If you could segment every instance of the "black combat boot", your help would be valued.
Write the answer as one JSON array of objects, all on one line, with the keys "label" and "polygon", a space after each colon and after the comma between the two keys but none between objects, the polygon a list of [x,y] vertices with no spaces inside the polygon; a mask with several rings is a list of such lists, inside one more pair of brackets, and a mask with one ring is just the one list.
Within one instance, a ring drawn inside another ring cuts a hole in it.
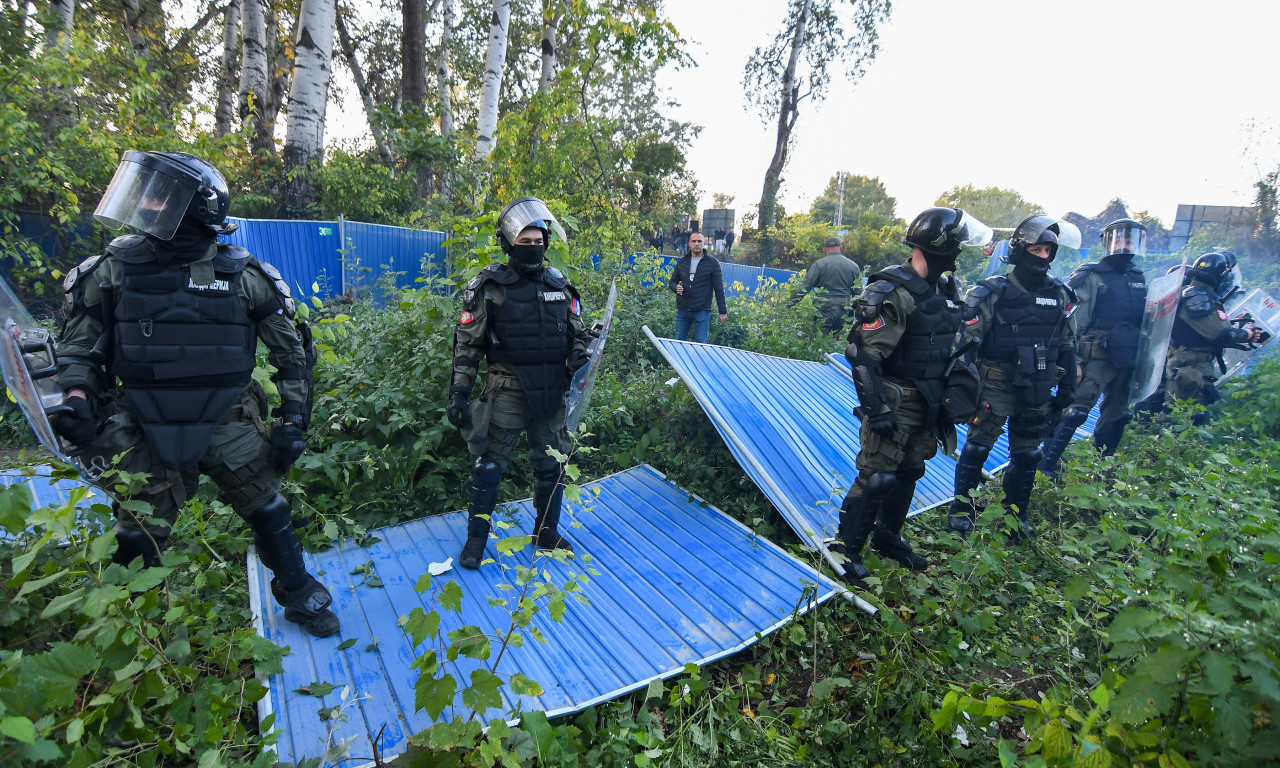
[{"label": "black combat boot", "polygon": [[[976,518],[981,512],[983,508],[972,501],[974,492],[983,480],[983,467],[990,451],[989,447],[978,445],[969,440],[962,451],[957,466],[954,484],[954,492],[956,497],[952,502],[947,520],[947,528],[965,537],[972,531]],[[968,502],[959,500],[961,496],[969,498]]]},{"label": "black combat boot", "polygon": [[896,474],[897,481],[889,492],[883,497],[878,523],[871,538],[872,547],[880,554],[896,561],[913,571],[925,570],[928,566],[928,560],[913,551],[911,547],[901,536],[913,497],[916,483],[925,471],[924,464],[900,468]]},{"label": "black combat boot", "polygon": [[302,549],[292,522],[290,505],[284,497],[278,494],[274,498],[254,512],[248,518],[260,559],[274,574],[270,587],[274,599],[285,608],[284,619],[299,624],[315,637],[327,637],[340,631],[340,621],[331,609],[332,597],[326,588],[306,571],[302,556]]},{"label": "black combat boot", "polygon": [[115,527],[117,538],[117,547],[112,559],[117,564],[127,566],[137,558],[141,557],[145,568],[158,567],[162,566],[159,544],[154,538],[145,531],[137,528],[127,527],[117,523]]},{"label": "black combat boot", "polygon": [[534,540],[536,547],[542,549],[562,549],[568,551],[573,551],[572,544],[559,532],[559,523],[563,502],[564,485],[559,482],[560,470],[558,467],[554,472],[538,476],[535,481],[534,504],[535,509]]},{"label": "black combat boot", "polygon": [[1115,452],[1122,437],[1126,426],[1132,419],[1132,414],[1126,414],[1105,429],[1096,430],[1093,439],[1094,446],[1102,456],[1110,456]]},{"label": "black combat boot", "polygon": [[1007,510],[1016,516],[1020,524],[1009,531],[1010,540],[1021,541],[1033,538],[1035,534],[1034,527],[1029,523],[1028,510],[1031,493],[1034,486],[1036,468],[1043,458],[1039,449],[1031,452],[1011,455],[1011,462],[1005,472],[1002,484],[1005,496],[1004,503]]},{"label": "black combat boot", "polygon": [[472,474],[472,483],[468,513],[468,534],[459,558],[459,566],[474,570],[480,568],[491,525],[491,517],[496,504],[499,483],[504,470],[496,463],[482,456],[474,464]]},{"label": "black combat boot", "polygon": [[895,486],[896,480],[892,473],[873,473],[864,481],[864,475],[860,474],[842,504],[838,534],[839,541],[832,548],[846,558],[844,580],[851,585],[863,589],[868,588],[864,580],[871,574],[863,563],[862,552],[875,523],[876,512],[884,497]]},{"label": "black combat boot", "polygon": [[1043,450],[1043,457],[1038,470],[1056,481],[1059,477],[1061,456],[1073,439],[1076,431],[1087,419],[1088,412],[1078,413],[1069,408],[1064,412],[1061,420],[1049,440],[1044,443]]}]

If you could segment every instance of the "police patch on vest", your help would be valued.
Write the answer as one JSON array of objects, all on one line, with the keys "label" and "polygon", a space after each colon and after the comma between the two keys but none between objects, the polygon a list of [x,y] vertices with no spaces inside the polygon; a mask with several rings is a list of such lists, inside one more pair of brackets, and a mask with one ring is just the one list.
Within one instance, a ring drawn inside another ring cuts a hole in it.
[{"label": "police patch on vest", "polygon": [[540,299],[545,302],[552,302],[565,301],[569,299],[569,297],[567,293],[563,291],[547,291],[539,294]]},{"label": "police patch on vest", "polygon": [[1036,296],[1036,304],[1042,306],[1057,306],[1059,302],[1055,299]]},{"label": "police patch on vest", "polygon": [[465,325],[469,324],[474,321],[474,315],[468,311],[464,311],[461,315],[459,321],[460,324]]},{"label": "police patch on vest", "polygon": [[874,321],[865,323],[862,326],[862,330],[875,330],[883,327],[885,324],[882,315],[878,315]]},{"label": "police patch on vest", "polygon": [[230,280],[216,279],[208,283],[202,284],[198,284],[189,276],[187,289],[202,292],[230,293],[231,288]]}]

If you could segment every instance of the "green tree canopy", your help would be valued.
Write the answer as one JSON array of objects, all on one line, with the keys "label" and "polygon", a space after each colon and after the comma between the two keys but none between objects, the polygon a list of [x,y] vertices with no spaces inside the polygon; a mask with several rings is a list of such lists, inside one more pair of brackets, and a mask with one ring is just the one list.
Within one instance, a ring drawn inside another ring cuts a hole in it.
[{"label": "green tree canopy", "polygon": [[[841,223],[846,226],[854,224],[862,213],[873,213],[891,218],[895,215],[896,199],[888,194],[882,182],[876,177],[868,177],[860,175],[845,174],[844,191],[844,201]],[[812,203],[810,212],[816,220],[834,223],[836,207],[839,199],[839,173],[832,176],[823,192]]]},{"label": "green tree canopy", "polygon": [[1043,208],[1024,199],[1018,192],[995,187],[977,188],[972,185],[956,186],[939,196],[934,205],[963,209],[991,227],[1012,228],[1028,216],[1043,212]]}]

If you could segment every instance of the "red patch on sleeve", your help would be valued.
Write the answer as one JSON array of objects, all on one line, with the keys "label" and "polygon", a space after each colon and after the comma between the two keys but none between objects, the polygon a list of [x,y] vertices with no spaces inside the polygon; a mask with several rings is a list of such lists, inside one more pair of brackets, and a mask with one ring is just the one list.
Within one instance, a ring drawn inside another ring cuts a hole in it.
[{"label": "red patch on sleeve", "polygon": [[967,326],[975,324],[979,322],[980,318],[979,316],[975,316],[969,320],[963,323]]},{"label": "red patch on sleeve", "polygon": [[862,330],[875,330],[881,328],[885,325],[883,317],[878,315],[875,321],[862,324]]},{"label": "red patch on sleeve", "polygon": [[574,315],[580,315],[580,301],[576,298],[572,300],[571,310]]},{"label": "red patch on sleeve", "polygon": [[1218,315],[1220,319],[1225,321],[1228,320],[1228,315],[1224,312],[1226,311],[1218,310]]},{"label": "red patch on sleeve", "polygon": [[472,313],[468,311],[464,311],[460,317],[459,322],[460,324],[465,325],[470,324],[475,319]]}]

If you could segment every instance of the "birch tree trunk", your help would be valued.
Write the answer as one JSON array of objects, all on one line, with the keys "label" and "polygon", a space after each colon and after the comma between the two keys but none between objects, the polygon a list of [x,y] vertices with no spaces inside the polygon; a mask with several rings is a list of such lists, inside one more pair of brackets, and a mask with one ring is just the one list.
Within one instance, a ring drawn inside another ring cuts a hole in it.
[{"label": "birch tree trunk", "polygon": [[[452,103],[452,89],[451,50],[455,20],[453,0],[443,0],[443,24],[436,66],[438,96],[440,113],[440,134],[446,145],[450,145],[454,131]],[[443,200],[448,201],[452,194],[452,168],[450,164],[438,177],[439,184],[438,193]]]},{"label": "birch tree trunk", "polygon": [[286,213],[303,215],[314,201],[314,186],[313,175],[323,157],[325,116],[330,80],[336,9],[335,0],[303,0],[299,12],[295,43],[294,68],[288,103],[286,133],[283,158],[286,175],[283,203]]},{"label": "birch tree trunk", "polygon": [[812,0],[804,0],[797,15],[788,62],[781,81],[781,93],[775,150],[765,176],[759,208],[759,223],[762,263],[767,265],[772,255],[772,238],[768,237],[767,230],[775,224],[776,202],[782,174],[787,159],[790,136],[797,119],[800,87],[796,81],[796,71],[799,59],[807,42],[807,28]]},{"label": "birch tree trunk", "polygon": [[498,115],[498,103],[506,53],[511,0],[492,0],[492,12],[479,110],[475,159],[485,160],[493,150]]},{"label": "birch tree trunk", "polygon": [[148,63],[149,72],[149,47],[142,30],[144,25],[143,16],[144,10],[139,0],[121,0],[121,8],[125,22],[125,29],[130,47],[135,58],[141,58]]},{"label": "birch tree trunk", "polygon": [[65,50],[69,47],[73,27],[75,7],[75,0],[50,0],[49,7],[49,13],[57,21],[56,25],[50,26],[47,31],[47,49],[51,51],[57,48]]},{"label": "birch tree trunk", "polygon": [[347,27],[343,12],[339,9],[336,18],[339,48],[347,64],[360,96],[379,156],[384,165],[392,167],[394,163],[394,157],[391,151],[383,129],[376,119],[376,107],[365,75],[357,57],[354,45]]},{"label": "birch tree trunk", "polygon": [[557,9],[553,7],[557,5],[557,0],[546,0],[542,18],[541,59],[541,71],[539,80],[538,93],[544,93],[549,90],[556,74],[557,64],[557,30],[562,13]]},{"label": "birch tree trunk", "polygon": [[242,122],[248,122],[251,127],[251,148],[254,154],[275,154],[274,133],[274,111],[269,108],[271,96],[268,76],[266,22],[262,0],[243,0],[241,11],[242,19],[242,47],[239,98],[239,111]]},{"label": "birch tree trunk", "polygon": [[240,49],[240,0],[230,0],[224,12],[223,48],[218,75],[218,96],[215,111],[215,134],[220,137],[225,136],[232,131],[236,102],[237,67]]}]

